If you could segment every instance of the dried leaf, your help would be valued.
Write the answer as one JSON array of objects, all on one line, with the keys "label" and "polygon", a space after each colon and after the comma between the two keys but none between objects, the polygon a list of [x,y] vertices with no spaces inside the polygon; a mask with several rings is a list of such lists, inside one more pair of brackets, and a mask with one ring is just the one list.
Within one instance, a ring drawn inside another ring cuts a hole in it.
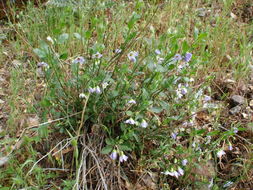
[{"label": "dried leaf", "polygon": [[39,125],[40,121],[39,123],[39,118],[36,114],[36,116],[28,118],[27,121],[28,126],[34,126]]}]

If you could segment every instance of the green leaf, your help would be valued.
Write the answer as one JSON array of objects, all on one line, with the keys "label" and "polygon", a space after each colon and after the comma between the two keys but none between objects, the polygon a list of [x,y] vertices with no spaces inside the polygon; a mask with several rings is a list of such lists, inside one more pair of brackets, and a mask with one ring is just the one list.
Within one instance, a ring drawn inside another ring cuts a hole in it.
[{"label": "green leaf", "polygon": [[86,39],[89,39],[91,37],[92,33],[89,29],[88,31],[86,31],[84,36],[85,36]]},{"label": "green leaf", "polygon": [[58,43],[61,44],[65,43],[68,39],[69,38],[69,34],[65,33],[64,33],[60,35],[58,39]]},{"label": "green leaf", "polygon": [[114,141],[112,139],[106,138],[106,140],[105,140],[107,145],[114,145]]},{"label": "green leaf", "polygon": [[131,151],[133,149],[128,146],[124,145],[120,145],[119,148],[121,151]]},{"label": "green leaf", "polygon": [[185,54],[189,49],[190,48],[187,42],[185,40],[182,45],[182,49]]},{"label": "green leaf", "polygon": [[163,110],[163,108],[159,107],[155,107],[157,106],[150,108],[150,111],[156,113],[161,113]]},{"label": "green leaf", "polygon": [[210,132],[206,135],[209,136],[214,136],[220,133],[221,132],[217,130],[215,131]]},{"label": "green leaf", "polygon": [[82,38],[80,34],[78,33],[74,33],[74,37],[78,39],[81,39]]},{"label": "green leaf", "polygon": [[112,153],[113,147],[110,145],[108,145],[102,149],[101,153],[104,154],[109,154],[111,151]]},{"label": "green leaf", "polygon": [[132,116],[133,114],[133,112],[131,111],[126,111],[126,115],[128,116]]},{"label": "green leaf", "polygon": [[45,58],[47,55],[48,54],[44,51],[40,49],[36,48],[32,51],[40,58]]},{"label": "green leaf", "polygon": [[68,58],[68,54],[66,53],[62,53],[64,54],[61,54],[59,58],[65,60]]}]

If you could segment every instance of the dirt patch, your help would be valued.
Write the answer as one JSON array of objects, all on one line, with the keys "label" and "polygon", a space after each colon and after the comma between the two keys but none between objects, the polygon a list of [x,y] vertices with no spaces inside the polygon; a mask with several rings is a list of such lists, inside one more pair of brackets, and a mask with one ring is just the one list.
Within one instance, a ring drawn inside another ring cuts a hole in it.
[{"label": "dirt patch", "polygon": [[[4,0],[0,0],[0,19],[2,19],[6,18],[7,14],[11,13],[10,12],[10,8],[11,6],[15,6],[17,8],[21,8],[25,6],[25,4],[29,1],[27,0],[8,0],[10,1]],[[35,5],[39,5],[41,3],[46,2],[46,0],[35,0],[34,3]]]},{"label": "dirt patch", "polygon": [[249,23],[253,21],[253,3],[249,1],[242,0],[238,0],[234,5],[232,11],[239,19],[246,23]]}]

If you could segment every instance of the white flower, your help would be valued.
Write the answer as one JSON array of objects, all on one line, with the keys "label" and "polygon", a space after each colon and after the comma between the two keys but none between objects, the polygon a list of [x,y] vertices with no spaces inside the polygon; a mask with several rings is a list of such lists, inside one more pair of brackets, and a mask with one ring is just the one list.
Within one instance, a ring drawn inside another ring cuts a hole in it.
[{"label": "white flower", "polygon": [[127,54],[129,55],[127,55],[129,60],[135,63],[137,60],[136,58],[138,57],[138,52],[134,51],[132,51]]},{"label": "white flower", "polygon": [[76,63],[82,64],[87,60],[83,59],[85,58],[81,56],[79,57],[78,57],[71,62],[74,64],[78,64]]},{"label": "white flower", "polygon": [[162,174],[167,175],[173,176],[177,178],[181,175],[176,171],[171,171],[173,172],[166,171]]},{"label": "white flower", "polygon": [[209,183],[208,187],[210,190],[213,185],[213,178],[209,181],[211,182]]},{"label": "white flower", "polygon": [[127,102],[130,104],[136,104],[136,101],[132,99]]},{"label": "white flower", "polygon": [[157,58],[158,64],[159,64],[163,63],[164,59],[164,58],[159,57]]},{"label": "white flower", "polygon": [[102,84],[102,88],[104,89],[110,84],[107,82],[103,82]]},{"label": "white flower", "polygon": [[53,44],[54,44],[54,40],[49,36],[46,38],[47,40],[48,41]]},{"label": "white flower", "polygon": [[230,144],[228,148],[231,152],[233,150],[233,146],[231,145]]},{"label": "white flower", "polygon": [[120,156],[119,161],[122,162],[127,161],[128,157],[129,156],[127,156],[123,154],[123,155]]},{"label": "white flower", "polygon": [[178,173],[182,176],[184,175],[184,170],[183,169],[179,167],[178,169]]},{"label": "white flower", "polygon": [[142,128],[147,128],[148,127],[148,123],[143,119],[140,125]]},{"label": "white flower", "polygon": [[207,102],[211,100],[211,97],[206,95],[204,95],[204,102]]},{"label": "white flower", "polygon": [[185,159],[183,160],[182,161],[182,165],[185,166],[187,165],[188,161],[189,160]]},{"label": "white flower", "polygon": [[180,92],[182,91],[176,90],[176,94],[179,99],[181,99],[183,96],[184,95]]},{"label": "white flower", "polygon": [[136,124],[136,122],[131,118],[127,120],[124,122],[124,123],[132,125]]},{"label": "white flower", "polygon": [[100,59],[103,55],[98,52],[97,52],[91,56],[93,57],[91,58],[96,59]]},{"label": "white flower", "polygon": [[48,69],[49,67],[49,65],[45,62],[40,62],[36,65],[39,67]]},{"label": "white flower", "polygon": [[234,183],[232,181],[229,181],[222,186],[225,188],[230,186]]},{"label": "white flower", "polygon": [[110,154],[110,158],[113,160],[116,160],[117,158],[117,154],[116,150],[112,150],[114,151]]},{"label": "white flower", "polygon": [[178,65],[177,70],[180,71],[185,67],[182,65]]},{"label": "white flower", "polygon": [[190,82],[194,82],[194,78],[190,78],[189,81]]},{"label": "white flower", "polygon": [[120,49],[115,49],[114,53],[115,52],[117,54],[121,53],[123,51]]},{"label": "white flower", "polygon": [[86,95],[84,93],[80,93],[82,94],[79,94],[79,98],[81,99],[86,98]]},{"label": "white flower", "polygon": [[159,55],[161,54],[161,51],[158,49],[156,49],[155,52],[158,56]]},{"label": "white flower", "polygon": [[217,152],[217,157],[221,158],[222,156],[226,154],[223,150],[221,150]]}]

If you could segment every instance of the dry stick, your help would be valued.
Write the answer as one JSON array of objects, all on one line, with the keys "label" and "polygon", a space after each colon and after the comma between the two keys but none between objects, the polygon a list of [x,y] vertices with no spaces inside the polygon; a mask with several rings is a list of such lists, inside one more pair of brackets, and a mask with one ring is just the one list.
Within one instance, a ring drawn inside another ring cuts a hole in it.
[{"label": "dry stick", "polygon": [[66,172],[71,170],[69,169],[55,168],[43,168],[43,170],[48,171],[59,171]]},{"label": "dry stick", "polygon": [[[88,189],[86,177],[86,169],[87,171],[86,160],[87,155],[85,152],[85,155],[82,161],[83,163],[83,164],[82,171],[83,169],[82,173],[82,177],[83,189],[86,189],[84,190]],[[85,151],[84,152],[85,148],[83,151],[83,155]]]},{"label": "dry stick", "polygon": [[105,176],[100,167],[99,161],[97,160],[96,156],[95,156],[93,151],[87,147],[86,148],[91,154],[95,161],[98,168],[101,179],[105,190],[108,190],[107,185],[105,181],[104,176]]},{"label": "dry stick", "polygon": [[[72,138],[69,138],[65,139],[57,144],[57,145],[53,147],[53,149],[52,149],[45,155],[41,158],[35,162],[31,169],[30,169],[26,175],[26,177],[31,173],[36,165],[42,160],[52,153],[53,151],[54,150],[64,141],[69,140],[73,139]],[[68,142],[64,145],[69,144],[69,141]]]}]

